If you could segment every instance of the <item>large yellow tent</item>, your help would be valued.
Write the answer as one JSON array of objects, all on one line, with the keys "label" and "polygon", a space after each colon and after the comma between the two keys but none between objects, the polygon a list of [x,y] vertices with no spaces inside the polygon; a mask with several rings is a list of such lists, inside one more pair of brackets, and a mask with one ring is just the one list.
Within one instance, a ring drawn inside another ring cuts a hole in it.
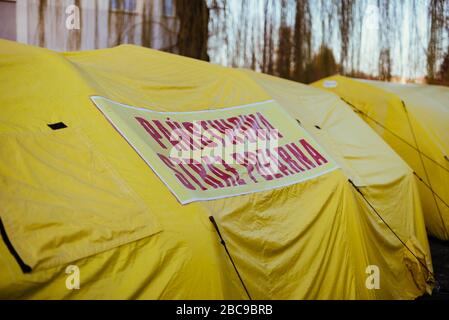
[{"label": "large yellow tent", "polygon": [[[219,299],[266,299],[412,299],[432,290],[432,267],[417,187],[412,171],[399,156],[337,97],[314,88],[248,71],[225,68],[207,63],[134,46],[121,46],[111,49],[63,54],[6,41],[0,41],[0,215],[3,227],[0,245],[0,297],[28,299]],[[301,183],[261,192],[210,201],[181,205],[166,186],[97,109],[89,97],[99,95],[126,105],[159,111],[190,111],[220,109],[254,103],[273,99],[306,129],[339,165],[339,169]],[[246,287],[247,293],[220,241],[210,216],[214,217],[217,225]],[[79,267],[80,285],[79,290],[68,290],[66,283],[75,267]],[[47,124],[56,124],[57,130],[52,130]]]},{"label": "large yellow tent", "polygon": [[419,187],[427,228],[432,235],[444,240],[449,240],[449,88],[430,85],[410,85],[397,84],[375,81],[362,81],[339,76],[324,79],[314,84],[314,86],[329,90],[337,94],[350,104],[372,128],[376,130],[384,139],[413,169],[419,182]]}]

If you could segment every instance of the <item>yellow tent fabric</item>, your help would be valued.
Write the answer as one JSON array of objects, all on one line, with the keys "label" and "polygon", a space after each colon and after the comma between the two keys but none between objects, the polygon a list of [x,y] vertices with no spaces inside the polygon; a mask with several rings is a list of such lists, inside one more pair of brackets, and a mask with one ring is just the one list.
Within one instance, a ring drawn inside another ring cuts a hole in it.
[{"label": "yellow tent fabric", "polygon": [[[0,216],[11,245],[33,271],[23,273],[4,241],[0,242],[0,298],[43,299],[249,299],[208,218],[214,216],[252,299],[412,299],[432,290],[432,267],[417,187],[411,170],[351,109],[335,96],[310,87],[244,70],[231,69],[156,51],[128,45],[104,50],[63,54],[6,41],[0,41]],[[125,104],[162,111],[190,111],[222,108],[274,99],[304,126],[338,163],[342,169],[309,181],[284,188],[226,199],[180,205],[168,189],[100,113],[88,98],[93,95],[100,95]],[[68,290],[65,285],[68,265],[77,265],[80,271],[80,290]],[[378,266],[380,274],[380,288],[372,290],[366,284],[370,266]],[[64,122],[68,128],[52,132],[46,124]],[[360,192],[348,182],[349,177]]]},{"label": "yellow tent fabric", "polygon": [[431,235],[443,240],[449,240],[449,115],[449,88],[429,85],[407,85],[387,83],[375,81],[361,81],[340,76],[336,76],[325,79],[314,84],[317,87],[324,88],[337,94],[352,105],[355,111],[359,113],[366,122],[381,135],[384,139],[415,171],[419,184],[419,188],[427,227]]}]

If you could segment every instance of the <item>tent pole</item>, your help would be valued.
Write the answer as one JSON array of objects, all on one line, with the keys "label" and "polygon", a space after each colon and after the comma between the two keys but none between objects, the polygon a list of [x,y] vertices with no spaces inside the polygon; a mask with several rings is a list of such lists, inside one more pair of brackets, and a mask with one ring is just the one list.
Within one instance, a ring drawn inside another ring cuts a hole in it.
[{"label": "tent pole", "polygon": [[217,224],[213,216],[210,216],[209,219],[213,225],[220,239],[220,243],[222,244],[232,264],[243,287],[245,291],[248,296],[249,300],[253,300],[252,299],[242,278],[235,264],[224,240],[221,234]]}]

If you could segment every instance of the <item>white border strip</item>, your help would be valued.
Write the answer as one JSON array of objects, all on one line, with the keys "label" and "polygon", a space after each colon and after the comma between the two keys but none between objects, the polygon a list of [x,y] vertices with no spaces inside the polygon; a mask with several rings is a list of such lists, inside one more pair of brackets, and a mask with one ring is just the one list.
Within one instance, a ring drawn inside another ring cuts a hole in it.
[{"label": "white border strip", "polygon": [[173,114],[171,115],[180,114],[200,114],[219,111],[234,110],[240,109],[248,107],[260,105],[276,101],[274,99],[244,105],[214,109],[203,110],[184,112],[174,112],[156,111],[145,108],[137,107],[128,105],[100,96],[90,96],[91,100],[95,103],[95,99],[103,99],[115,104],[117,104],[123,107],[135,110],[149,112],[149,113],[166,114]]},{"label": "white border strip", "polygon": [[271,186],[253,191],[231,194],[216,197],[202,198],[196,198],[190,199],[184,202],[181,201],[176,197],[181,204],[188,204],[197,201],[210,201],[240,196],[258,193],[259,192],[264,192],[272,190],[276,190],[294,185],[303,183],[308,181],[319,177],[332,172],[341,168],[338,165],[333,168],[316,174],[306,178],[300,180],[287,183],[281,185]]}]

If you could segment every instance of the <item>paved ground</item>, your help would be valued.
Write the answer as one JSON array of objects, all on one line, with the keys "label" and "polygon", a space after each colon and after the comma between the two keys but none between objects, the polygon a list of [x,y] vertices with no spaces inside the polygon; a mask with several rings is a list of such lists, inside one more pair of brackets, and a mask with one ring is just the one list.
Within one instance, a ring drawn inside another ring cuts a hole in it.
[{"label": "paved ground", "polygon": [[420,298],[426,300],[428,299],[449,300],[449,241],[445,242],[433,238],[429,238],[432,256],[434,271],[435,276],[439,287],[434,290],[432,297],[426,297]]}]

